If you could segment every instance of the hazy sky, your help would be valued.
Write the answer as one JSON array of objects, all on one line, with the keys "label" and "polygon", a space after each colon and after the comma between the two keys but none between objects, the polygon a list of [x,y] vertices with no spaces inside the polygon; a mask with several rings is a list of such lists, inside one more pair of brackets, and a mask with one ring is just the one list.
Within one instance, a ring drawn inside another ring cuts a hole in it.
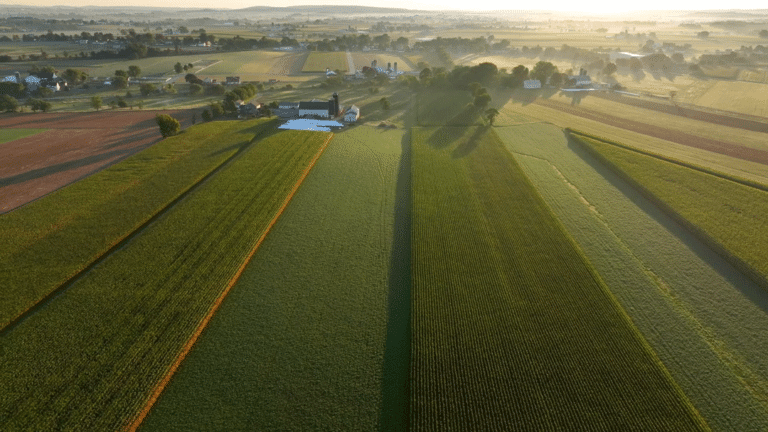
[{"label": "hazy sky", "polygon": [[57,5],[84,6],[92,5],[101,6],[139,6],[201,8],[224,8],[231,9],[255,6],[270,6],[342,4],[385,7],[400,7],[410,9],[423,9],[430,10],[441,9],[464,10],[541,10],[599,12],[610,13],[637,10],[670,10],[693,9],[700,10],[723,9],[766,9],[768,5],[765,1],[747,0],[736,0],[728,2],[705,0],[698,2],[672,2],[668,0],[623,1],[619,0],[590,2],[567,0],[550,0],[541,2],[498,0],[473,1],[461,0],[416,0],[412,1],[396,0],[383,1],[369,0],[231,0],[224,1],[176,0],[0,0],[0,5],[24,4],[38,6],[53,6]]}]

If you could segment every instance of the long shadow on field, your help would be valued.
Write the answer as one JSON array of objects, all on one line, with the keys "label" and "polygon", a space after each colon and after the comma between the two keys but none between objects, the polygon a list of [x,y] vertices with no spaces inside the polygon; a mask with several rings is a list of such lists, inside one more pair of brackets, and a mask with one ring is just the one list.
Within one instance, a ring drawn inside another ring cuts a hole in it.
[{"label": "long shadow on field", "polygon": [[647,198],[638,190],[624,180],[610,168],[601,162],[571,138],[566,136],[570,149],[625,196],[635,205],[683,243],[690,250],[694,253],[705,263],[738,290],[765,313],[768,313],[768,293],[759,286],[748,277],[733,266],[690,231],[678,223]]},{"label": "long shadow on field", "polygon": [[389,290],[388,297],[388,317],[386,341],[384,355],[382,385],[382,408],[379,429],[383,431],[408,431],[409,406],[410,336],[411,284],[411,167],[410,132],[403,135],[402,144],[402,154],[398,172],[395,200],[395,213],[390,271],[388,279]]}]

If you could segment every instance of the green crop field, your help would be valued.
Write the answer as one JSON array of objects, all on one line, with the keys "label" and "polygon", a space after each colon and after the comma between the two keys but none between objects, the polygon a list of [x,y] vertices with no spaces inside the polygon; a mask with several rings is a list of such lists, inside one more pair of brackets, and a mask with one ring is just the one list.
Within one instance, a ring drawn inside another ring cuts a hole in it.
[{"label": "green crop field", "polygon": [[311,51],[301,71],[307,73],[326,72],[326,68],[332,70],[330,71],[339,70],[343,73],[348,72],[348,66],[347,57],[345,52],[312,52]]},{"label": "green crop field", "polygon": [[145,229],[126,246],[113,254],[73,284],[64,295],[52,300],[37,312],[2,336],[3,367],[0,371],[0,408],[4,429],[52,430],[57,429],[116,430],[125,426],[145,404],[150,394],[254,247],[273,221],[309,164],[330,136],[324,133],[289,131],[278,133],[249,146],[241,155]]},{"label": "green crop field", "polygon": [[25,129],[8,128],[4,129],[0,129],[0,144],[1,144],[32,135],[45,131],[45,129]]},{"label": "green crop field", "polygon": [[768,427],[768,406],[766,402],[766,341],[753,336],[768,329],[768,321],[763,310],[768,304],[768,295],[664,215],[638,192],[624,182],[578,145],[569,142],[561,129],[548,124],[531,124],[495,129],[541,195],[575,240],[685,393],[714,431],[762,431]]},{"label": "green crop field", "polygon": [[0,222],[0,240],[4,246],[0,251],[0,265],[5,282],[0,293],[0,322],[3,326],[55,290],[147,221],[187,190],[223,163],[257,136],[272,127],[274,123],[260,120],[248,122],[212,122],[188,129],[181,135],[163,141],[111,167],[5,215]]},{"label": "green crop field", "polygon": [[[408,269],[409,255],[393,256],[393,250],[409,239],[393,240],[398,231],[408,230],[398,219],[396,207],[407,209],[410,202],[395,193],[401,163],[404,131],[359,126],[336,135],[243,275],[140,429],[161,431],[198,429],[217,430],[404,430],[408,360],[407,320],[409,273],[392,274],[392,268]],[[399,394],[387,390],[399,384]],[[405,339],[390,341],[397,336]]]},{"label": "green crop field", "polygon": [[411,418],[411,430],[516,429],[567,429],[592,427],[669,430],[698,430],[707,428],[578,250],[492,130],[474,126],[448,140],[437,134],[438,129],[413,129],[412,182],[413,200]]},{"label": "green crop field", "polygon": [[690,223],[692,228],[725,249],[726,254],[754,270],[768,288],[768,249],[764,247],[768,242],[768,191],[738,183],[723,177],[644,154],[584,136],[575,135],[574,139],[588,146],[609,162],[613,166],[659,200],[682,219]]}]

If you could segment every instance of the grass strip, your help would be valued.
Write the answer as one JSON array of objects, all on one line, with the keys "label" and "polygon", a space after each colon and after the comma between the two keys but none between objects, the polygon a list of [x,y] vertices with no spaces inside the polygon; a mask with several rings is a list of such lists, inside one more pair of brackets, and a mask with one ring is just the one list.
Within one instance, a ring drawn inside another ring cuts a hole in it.
[{"label": "grass strip", "polygon": [[236,154],[257,136],[273,129],[273,121],[256,120],[247,122],[211,122],[188,129],[181,135],[163,141],[113,166],[3,216],[0,220],[0,241],[4,246],[0,252],[0,270],[5,282],[0,290],[0,328],[4,328],[81,272],[160,212],[176,199]]},{"label": "grass strip", "polygon": [[569,237],[492,130],[466,127],[463,135],[451,141],[432,141],[436,129],[415,129],[413,135],[413,240],[411,430],[619,430],[704,430],[708,428]]},{"label": "grass strip", "polygon": [[63,295],[56,298],[3,337],[0,376],[0,428],[46,430],[64,429],[113,430],[127,427],[144,406],[156,385],[166,373],[261,236],[328,135],[324,133],[285,131],[258,142],[147,228],[142,233],[79,280]]},{"label": "grass strip", "polygon": [[18,139],[37,134],[46,130],[47,129],[26,129],[8,128],[0,129],[0,144],[13,141]]},{"label": "grass strip", "polygon": [[764,288],[768,290],[768,250],[764,247],[768,242],[768,194],[763,185],[758,185],[680,162],[633,150],[582,134],[570,134],[574,141],[580,144],[636,188],[673,218],[695,234],[732,264]]}]

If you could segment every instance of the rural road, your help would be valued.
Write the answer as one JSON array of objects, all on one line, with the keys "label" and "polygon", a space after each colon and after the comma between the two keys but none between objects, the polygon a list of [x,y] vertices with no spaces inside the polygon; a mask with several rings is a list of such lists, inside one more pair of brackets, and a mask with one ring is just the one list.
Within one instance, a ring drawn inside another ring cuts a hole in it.
[{"label": "rural road", "polygon": [[346,53],[348,65],[348,72],[353,74],[356,70],[353,58],[350,52],[348,50]]}]

